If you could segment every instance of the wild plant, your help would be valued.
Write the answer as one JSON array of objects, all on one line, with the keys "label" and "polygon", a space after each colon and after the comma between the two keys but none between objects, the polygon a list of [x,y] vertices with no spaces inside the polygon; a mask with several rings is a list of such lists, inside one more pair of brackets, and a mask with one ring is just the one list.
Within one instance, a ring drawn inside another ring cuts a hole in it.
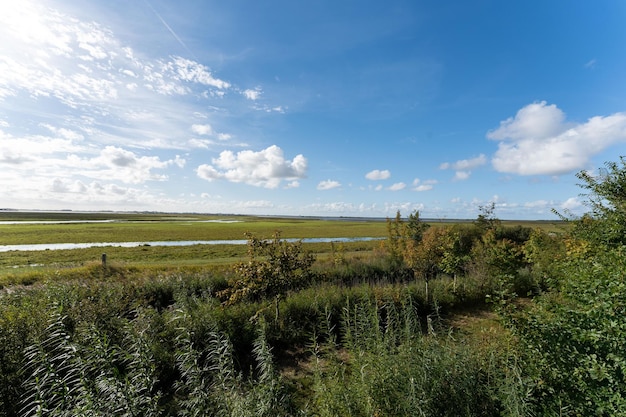
[{"label": "wild plant", "polygon": [[[519,400],[514,379],[510,380],[512,394],[507,397],[508,405],[498,397],[504,376],[496,368],[486,367],[477,352],[468,346],[457,344],[451,336],[445,333],[440,336],[435,332],[424,336],[412,300],[408,299],[399,304],[385,303],[379,305],[372,303],[345,306],[343,319],[344,347],[335,353],[344,360],[330,360],[327,355],[315,356],[316,363],[313,402],[309,405],[311,414],[324,416],[339,415],[368,416],[485,416],[516,415],[513,411]],[[323,352],[322,348],[317,347],[316,352]]]},{"label": "wild plant", "polygon": [[237,371],[234,362],[232,345],[226,337],[216,329],[206,334],[205,348],[200,350],[194,342],[194,336],[186,322],[190,319],[186,312],[179,310],[174,319],[179,325],[178,329],[176,362],[181,375],[180,381],[176,384],[177,389],[179,412],[180,416],[273,416],[288,415],[288,402],[281,380],[274,366],[270,347],[265,336],[265,325],[261,322],[258,327],[258,335],[252,352],[256,362],[256,370],[246,377],[243,372]]},{"label": "wild plant", "polygon": [[77,347],[72,343],[63,323],[64,317],[56,313],[41,339],[34,344],[26,348],[25,353],[26,365],[23,372],[27,377],[24,386],[25,391],[21,401],[23,405],[20,414],[24,416],[64,416],[81,407],[81,401],[86,398],[83,382],[85,369],[77,353]]},{"label": "wild plant", "polygon": [[220,292],[218,296],[223,297],[229,305],[242,301],[257,301],[267,298],[279,297],[292,290],[301,288],[308,283],[311,273],[311,266],[314,261],[314,257],[303,250],[301,242],[290,242],[280,239],[280,233],[276,232],[271,240],[261,239],[251,234],[246,234],[248,241],[248,260],[235,265],[234,269],[236,273],[235,279],[231,282],[231,286]]}]

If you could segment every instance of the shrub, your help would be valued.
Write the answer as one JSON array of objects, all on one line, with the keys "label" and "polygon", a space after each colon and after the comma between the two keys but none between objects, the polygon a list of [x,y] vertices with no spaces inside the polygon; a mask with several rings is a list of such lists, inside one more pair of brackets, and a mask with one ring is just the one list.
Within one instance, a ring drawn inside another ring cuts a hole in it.
[{"label": "shrub", "polygon": [[301,242],[289,242],[280,239],[280,235],[277,231],[271,240],[262,240],[250,234],[246,235],[248,242],[248,261],[239,263],[235,265],[236,276],[230,287],[222,291],[218,295],[226,299],[229,304],[245,301],[257,301],[264,298],[280,296],[291,290],[300,288],[307,284],[311,275],[310,269],[315,257],[303,251]]}]

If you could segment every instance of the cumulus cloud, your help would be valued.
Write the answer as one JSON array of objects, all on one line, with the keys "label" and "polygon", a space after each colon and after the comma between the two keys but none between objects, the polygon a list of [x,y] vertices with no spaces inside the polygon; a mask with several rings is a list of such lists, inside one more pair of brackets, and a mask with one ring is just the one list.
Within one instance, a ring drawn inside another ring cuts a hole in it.
[{"label": "cumulus cloud", "polygon": [[[224,141],[232,139],[232,135],[226,133],[222,133],[216,132],[210,124],[204,124],[193,124],[191,127],[191,131],[197,135],[202,136],[207,136],[215,138],[220,141]],[[203,139],[198,139],[194,138],[187,142],[190,145],[194,147],[206,147],[213,142]]]},{"label": "cumulus cloud", "polygon": [[295,181],[292,181],[287,184],[286,184],[284,188],[287,189],[298,188],[300,185],[300,183],[301,182],[293,180]]},{"label": "cumulus cloud", "polygon": [[419,192],[428,191],[433,189],[433,186],[438,182],[435,180],[426,180],[422,182],[419,178],[415,178],[412,184],[412,190],[415,191]]},{"label": "cumulus cloud", "polygon": [[390,178],[391,174],[389,170],[376,170],[378,169],[368,172],[365,176],[366,178],[370,180],[385,180],[389,178]]},{"label": "cumulus cloud", "polygon": [[470,159],[466,159],[457,161],[452,163],[446,162],[442,163],[439,168],[443,170],[451,169],[456,171],[463,170],[469,170],[474,169],[487,163],[487,157],[483,154],[478,155],[480,156]]},{"label": "cumulus cloud", "polygon": [[174,159],[162,161],[158,156],[140,156],[130,151],[120,148],[112,146],[107,146],[100,153],[98,157],[86,160],[82,160],[78,158],[71,159],[78,166],[82,166],[81,175],[100,179],[117,180],[126,183],[141,183],[150,180],[162,181],[168,178],[166,174],[155,174],[154,170],[164,169],[172,165],[176,165],[180,168],[184,167],[186,161],[178,155]]},{"label": "cumulus cloud", "polygon": [[572,197],[561,203],[560,206],[563,209],[569,211],[573,211],[583,207],[583,203],[577,198],[576,197]]},{"label": "cumulus cloud", "polygon": [[196,124],[192,125],[191,129],[195,134],[202,135],[211,135],[213,134],[213,130],[211,125],[207,124]]},{"label": "cumulus cloud", "polygon": [[419,185],[413,188],[414,191],[421,192],[432,190],[433,186],[431,185],[425,184],[421,184],[423,185]]},{"label": "cumulus cloud", "polygon": [[282,149],[275,145],[257,152],[249,150],[241,151],[235,154],[231,151],[224,151],[220,153],[219,157],[212,160],[212,164],[202,164],[195,171],[200,178],[210,181],[223,179],[232,182],[241,183],[268,188],[277,188],[283,180],[292,180],[305,178],[307,169],[307,160],[303,155],[299,154],[291,160],[286,160]]},{"label": "cumulus cloud", "polygon": [[402,182],[401,182],[393,184],[389,188],[389,190],[394,191],[399,191],[405,188],[406,186],[406,184]]},{"label": "cumulus cloud", "polygon": [[469,178],[471,174],[471,170],[486,164],[487,160],[486,156],[484,154],[480,154],[480,155],[474,158],[470,159],[459,160],[455,162],[445,162],[440,164],[439,168],[443,170],[456,170],[454,180],[465,180]]},{"label": "cumulus cloud", "polygon": [[594,116],[584,123],[567,122],[564,113],[555,104],[549,105],[544,101],[530,104],[519,110],[515,116],[501,122],[498,128],[487,133],[487,138],[499,141],[498,148],[491,162],[497,171],[522,175],[560,175],[584,169],[592,156],[615,144],[626,142],[626,113],[617,113],[607,116]]},{"label": "cumulus cloud", "polygon": [[136,207],[149,201],[154,202],[155,197],[146,193],[146,191],[130,187],[125,187],[110,183],[104,183],[99,181],[85,182],[78,180],[72,180],[64,178],[55,178],[47,184],[41,184],[41,188],[36,192],[40,195],[50,199],[55,197],[61,201],[66,201],[71,198],[72,205],[82,206],[96,203],[110,205],[119,205],[127,208],[129,204],[134,204]]},{"label": "cumulus cloud", "polygon": [[247,89],[243,91],[242,92],[242,93],[246,99],[254,101],[260,98],[262,92],[261,88],[258,87],[254,89]]},{"label": "cumulus cloud", "polygon": [[332,180],[328,179],[330,180],[325,180],[318,183],[317,188],[319,190],[328,190],[336,188],[341,187],[341,184],[337,181]]}]

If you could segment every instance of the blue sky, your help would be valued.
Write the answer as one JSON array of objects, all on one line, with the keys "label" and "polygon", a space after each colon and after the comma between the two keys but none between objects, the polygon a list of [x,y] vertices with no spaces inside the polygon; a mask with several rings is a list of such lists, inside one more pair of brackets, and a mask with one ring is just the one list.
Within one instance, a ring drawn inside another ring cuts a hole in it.
[{"label": "blue sky", "polygon": [[551,209],[585,212],[575,173],[581,170],[597,171],[606,161],[615,161],[626,152],[626,3],[617,1],[428,1],[406,0],[364,1],[298,1],[114,0],[25,0],[0,3],[0,207],[27,209],[126,210],[286,215],[357,216],[382,217],[419,210],[424,218],[476,218],[479,206],[495,202],[497,216],[504,219],[554,219]]}]

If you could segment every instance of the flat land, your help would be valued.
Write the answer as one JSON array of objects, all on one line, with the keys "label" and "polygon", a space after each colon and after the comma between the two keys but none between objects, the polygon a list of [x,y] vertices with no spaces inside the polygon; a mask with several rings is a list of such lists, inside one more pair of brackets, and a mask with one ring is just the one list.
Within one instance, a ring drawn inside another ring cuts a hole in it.
[{"label": "flat land", "polygon": [[[284,239],[325,238],[386,238],[387,226],[385,219],[345,218],[269,217],[189,214],[144,213],[44,212],[0,211],[0,245],[42,244],[51,243],[134,242],[175,241],[245,240],[246,232],[262,238],[271,238],[276,231]],[[68,250],[12,251],[0,253],[0,275],[12,274],[40,268],[59,268],[79,266],[100,261],[102,253],[106,253],[109,261],[142,266],[196,266],[211,263],[229,263],[241,259],[246,253],[246,245],[200,245],[169,247],[144,245],[139,247],[125,248],[111,246]],[[327,254],[340,251],[346,256],[354,256],[381,246],[379,241],[332,243],[305,243],[306,250],[319,254]],[[562,230],[562,225],[557,222],[511,222],[502,223],[511,226],[539,227],[552,231]],[[456,221],[434,222],[433,224],[452,224]]]}]

